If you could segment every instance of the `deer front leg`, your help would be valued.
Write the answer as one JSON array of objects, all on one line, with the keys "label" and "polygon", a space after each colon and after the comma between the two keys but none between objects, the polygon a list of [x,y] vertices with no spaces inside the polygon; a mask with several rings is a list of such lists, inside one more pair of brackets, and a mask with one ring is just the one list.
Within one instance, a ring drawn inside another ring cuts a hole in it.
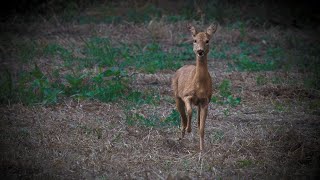
[{"label": "deer front leg", "polygon": [[207,117],[208,107],[208,101],[207,101],[202,104],[201,103],[200,112],[200,121],[199,125],[200,124],[199,128],[200,140],[200,150],[201,152],[204,148],[204,134],[205,122]]},{"label": "deer front leg", "polygon": [[189,96],[185,98],[184,99],[185,105],[187,113],[187,125],[186,129],[189,134],[191,131],[191,127],[192,111],[191,98],[193,97]]},{"label": "deer front leg", "polygon": [[176,106],[180,114],[181,122],[181,135],[180,139],[182,139],[183,138],[185,134],[185,130],[187,125],[187,119],[185,111],[185,105],[181,98],[175,98],[176,102]]}]

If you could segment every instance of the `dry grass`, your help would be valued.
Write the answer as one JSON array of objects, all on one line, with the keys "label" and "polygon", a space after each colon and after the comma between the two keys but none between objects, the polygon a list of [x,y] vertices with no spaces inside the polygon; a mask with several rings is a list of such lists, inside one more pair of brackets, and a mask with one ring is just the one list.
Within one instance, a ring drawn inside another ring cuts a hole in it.
[{"label": "dry grass", "polygon": [[[210,104],[205,133],[205,150],[201,155],[198,150],[198,135],[195,121],[193,121],[193,131],[181,141],[177,141],[180,131],[177,127],[157,127],[131,126],[126,123],[125,100],[111,103],[83,100],[66,99],[55,105],[47,106],[25,106],[20,104],[2,105],[0,109],[1,119],[1,145],[0,170],[3,177],[17,179],[42,179],[46,178],[55,179],[182,179],[242,178],[274,178],[310,176],[316,176],[319,171],[320,144],[319,133],[319,114],[308,109],[309,103],[315,99],[308,98],[308,93],[303,87],[303,74],[295,71],[289,72],[276,71],[268,72],[227,72],[227,61],[219,61],[211,60],[209,66],[216,85],[226,78],[232,81],[234,94],[242,98],[241,106],[233,108]],[[62,27],[49,26],[38,29],[36,41],[57,42],[65,45],[74,44],[80,46],[82,39],[93,36],[108,37],[113,41],[121,40],[126,43],[151,41],[155,37],[169,49],[175,43],[185,42],[189,38],[177,38],[187,36],[186,22],[180,22],[175,25],[157,22],[159,24],[139,25],[128,24],[114,25],[82,25]],[[163,71],[153,75],[137,73],[129,86],[141,90],[157,89],[161,96],[159,105],[145,105],[139,109],[130,110],[148,117],[156,116],[165,119],[175,107],[171,99],[170,78],[174,71]],[[250,29],[245,37],[241,37],[238,31],[225,31],[223,26],[214,38],[216,45],[225,44],[233,45],[242,38],[246,38],[255,43],[261,43],[264,36],[270,37],[268,42],[285,41],[279,37],[286,32],[278,29],[264,30]],[[268,79],[279,77],[284,81],[275,85],[269,81],[259,87],[255,80],[260,75]],[[50,67],[56,62],[40,59],[40,66],[50,72]],[[231,46],[231,51],[239,51]],[[228,116],[224,113],[228,109]]]}]

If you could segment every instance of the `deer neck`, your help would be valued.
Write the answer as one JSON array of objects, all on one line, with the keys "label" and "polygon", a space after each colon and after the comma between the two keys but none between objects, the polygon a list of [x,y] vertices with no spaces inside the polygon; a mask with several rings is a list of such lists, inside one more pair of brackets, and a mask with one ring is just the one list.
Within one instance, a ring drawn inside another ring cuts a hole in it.
[{"label": "deer neck", "polygon": [[208,77],[208,70],[207,59],[207,55],[206,55],[202,57],[197,56],[196,59],[196,67],[195,80],[200,81],[206,80]]}]

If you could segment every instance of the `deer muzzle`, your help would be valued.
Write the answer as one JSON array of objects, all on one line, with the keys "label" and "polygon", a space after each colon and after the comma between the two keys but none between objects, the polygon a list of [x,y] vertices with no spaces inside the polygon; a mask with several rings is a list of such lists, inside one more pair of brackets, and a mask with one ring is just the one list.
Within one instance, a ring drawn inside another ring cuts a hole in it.
[{"label": "deer muzzle", "polygon": [[197,55],[201,57],[205,55],[203,54],[205,54],[203,50],[197,50]]}]

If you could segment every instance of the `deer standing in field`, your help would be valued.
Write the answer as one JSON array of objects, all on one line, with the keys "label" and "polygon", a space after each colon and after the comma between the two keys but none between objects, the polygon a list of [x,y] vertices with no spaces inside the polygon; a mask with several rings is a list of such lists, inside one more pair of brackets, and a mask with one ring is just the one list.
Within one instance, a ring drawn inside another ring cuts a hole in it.
[{"label": "deer standing in field", "polygon": [[180,68],[175,74],[172,80],[172,87],[174,91],[174,95],[176,103],[176,106],[180,114],[181,120],[181,140],[184,136],[186,131],[190,133],[191,131],[192,105],[198,106],[198,115],[197,117],[200,136],[200,151],[202,151],[204,147],[204,132],[206,117],[207,117],[208,107],[212,94],[212,80],[210,75],[208,71],[208,64],[207,55],[209,51],[209,42],[212,36],[217,30],[217,23],[208,27],[205,32],[197,32],[194,26],[189,25],[189,30],[191,31],[193,39],[193,50],[196,55],[196,65],[186,65]]}]

